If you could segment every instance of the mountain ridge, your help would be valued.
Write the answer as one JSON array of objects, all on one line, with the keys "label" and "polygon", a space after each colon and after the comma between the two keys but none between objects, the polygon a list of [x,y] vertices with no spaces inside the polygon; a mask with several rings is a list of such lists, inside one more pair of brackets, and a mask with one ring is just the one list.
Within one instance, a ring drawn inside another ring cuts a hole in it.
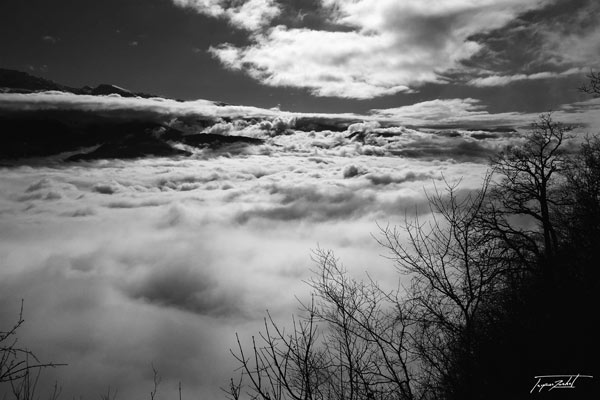
[{"label": "mountain ridge", "polygon": [[26,72],[12,69],[0,68],[0,93],[29,93],[53,90],[82,95],[106,95],[117,94],[123,97],[140,97],[144,98],[161,97],[152,94],[137,92],[133,92],[125,88],[109,83],[101,83],[94,87],[90,86],[85,86],[81,88],[76,88],[61,84],[48,79],[32,75]]}]

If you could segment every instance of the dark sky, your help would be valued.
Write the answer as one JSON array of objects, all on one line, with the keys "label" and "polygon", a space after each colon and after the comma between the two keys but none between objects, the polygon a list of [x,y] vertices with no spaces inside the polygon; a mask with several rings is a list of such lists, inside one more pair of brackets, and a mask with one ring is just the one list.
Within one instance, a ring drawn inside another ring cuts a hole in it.
[{"label": "dark sky", "polygon": [[21,70],[71,86],[111,83],[133,90],[182,99],[207,99],[269,108],[279,105],[285,110],[307,112],[366,112],[372,109],[393,108],[436,99],[476,98],[491,112],[542,112],[585,99],[577,90],[589,68],[600,68],[600,5],[596,0],[508,0],[471,2],[464,0],[431,1],[427,0],[174,0],[5,0],[0,3],[0,67]]}]

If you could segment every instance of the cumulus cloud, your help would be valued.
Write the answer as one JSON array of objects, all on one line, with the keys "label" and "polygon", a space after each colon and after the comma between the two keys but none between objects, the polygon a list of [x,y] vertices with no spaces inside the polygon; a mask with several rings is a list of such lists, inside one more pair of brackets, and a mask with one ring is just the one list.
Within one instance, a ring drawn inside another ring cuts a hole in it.
[{"label": "cumulus cloud", "polygon": [[308,29],[289,29],[283,26],[279,26],[272,29],[266,34],[256,38],[256,43],[243,49],[230,44],[211,47],[209,51],[228,68],[243,71],[262,83],[272,86],[286,86],[308,88],[314,95],[365,99],[410,90],[399,78],[394,78],[395,66],[401,61],[393,58],[389,51],[393,45],[391,37],[362,35],[358,32],[343,32],[319,31]]},{"label": "cumulus cloud", "polygon": [[225,11],[227,15],[234,26],[240,26],[248,30],[257,30],[269,24],[273,19],[279,15],[281,11],[279,5],[273,0],[247,0],[240,6],[234,8],[230,8]]},{"label": "cumulus cloud", "polygon": [[264,33],[253,37],[254,42],[246,47],[224,44],[210,48],[211,53],[230,69],[243,71],[264,84],[272,86],[291,86],[309,89],[314,95],[364,99],[410,91],[414,87],[424,83],[441,81],[438,72],[459,67],[459,62],[475,54],[482,46],[469,39],[472,35],[501,27],[524,11],[537,8],[547,1],[539,0],[518,1],[514,0],[491,1],[487,0],[478,2],[455,0],[442,3],[416,0],[398,2],[394,0],[322,0],[321,5],[328,14],[330,22],[340,29],[328,30],[276,26]]},{"label": "cumulus cloud", "polygon": [[250,31],[250,44],[242,46],[227,43],[211,46],[208,51],[227,68],[245,73],[260,82],[270,86],[303,88],[318,96],[364,99],[414,91],[424,83],[460,82],[480,87],[500,86],[519,81],[562,77],[579,73],[581,65],[594,65],[598,63],[600,29],[595,21],[600,11],[598,3],[592,0],[484,0],[476,2],[465,0],[449,0],[441,2],[432,0],[321,0],[315,3],[323,20],[321,24],[303,25],[301,21],[285,25],[285,18],[276,26],[271,26],[272,22],[285,11],[283,6],[273,0],[250,0],[235,2],[220,0],[171,0],[177,5],[190,8],[209,16],[227,19],[231,24]]},{"label": "cumulus cloud", "polygon": [[232,2],[227,0],[171,0],[178,6],[190,8],[202,14],[213,17],[226,18],[232,26],[251,31],[257,30],[267,25],[276,17],[280,14],[281,10],[277,2],[273,0],[245,0],[236,2]]}]

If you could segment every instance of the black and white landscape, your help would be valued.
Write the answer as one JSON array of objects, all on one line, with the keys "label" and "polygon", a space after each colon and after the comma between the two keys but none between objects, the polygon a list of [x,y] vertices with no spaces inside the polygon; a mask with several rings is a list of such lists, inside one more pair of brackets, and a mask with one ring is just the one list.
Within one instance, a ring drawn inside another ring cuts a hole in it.
[{"label": "black and white landscape", "polygon": [[[299,314],[299,301],[310,302],[312,289],[307,283],[318,269],[319,249],[332,250],[353,278],[376,281],[386,291],[409,285],[412,276],[400,274],[379,242],[382,228],[404,224],[406,216],[418,215],[423,224],[432,222],[431,194],[455,183],[460,197],[478,192],[490,170],[490,161],[508,148],[526,146],[540,115],[571,128],[560,148],[565,157],[575,157],[585,140],[600,131],[600,103],[597,71],[600,66],[600,4],[593,0],[442,0],[184,0],[38,1],[4,2],[0,9],[0,332],[7,332],[18,321],[22,303],[24,323],[5,341],[32,351],[41,363],[68,364],[41,369],[35,398],[51,398],[55,381],[62,389],[59,398],[176,399],[220,399],[240,365],[228,350],[237,348],[236,332],[251,353],[251,338],[264,328],[266,309],[277,324],[291,329],[292,316]],[[570,361],[560,370],[541,370],[538,374],[593,374]],[[0,398],[15,398],[15,388],[3,375],[4,361],[0,361]],[[593,334],[561,314],[556,324],[571,324],[584,343]],[[536,222],[517,214],[517,225],[535,230]],[[581,313],[598,313],[586,302]],[[514,379],[537,383],[532,375]],[[319,398],[345,398],[330,393]]]}]

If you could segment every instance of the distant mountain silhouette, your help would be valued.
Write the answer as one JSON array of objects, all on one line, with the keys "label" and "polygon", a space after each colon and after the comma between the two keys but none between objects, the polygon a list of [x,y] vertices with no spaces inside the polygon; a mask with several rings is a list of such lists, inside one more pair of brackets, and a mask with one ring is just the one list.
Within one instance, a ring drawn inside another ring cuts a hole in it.
[{"label": "distant mountain silhouette", "polygon": [[0,137],[0,160],[17,160],[27,158],[60,155],[67,161],[103,159],[127,159],[153,156],[158,157],[183,156],[190,155],[190,151],[180,149],[178,143],[192,148],[217,150],[223,148],[257,145],[263,144],[263,140],[249,137],[231,135],[225,136],[216,134],[200,133],[204,128],[199,124],[197,133],[184,133],[167,125],[163,122],[141,116],[133,116],[130,120],[75,110],[46,110],[44,111],[23,111],[0,116],[0,127],[3,133]]},{"label": "distant mountain silhouette", "polygon": [[130,91],[121,87],[115,85],[107,84],[101,84],[96,87],[90,89],[90,94],[95,95],[103,95],[118,94],[124,97],[135,97],[136,95]]},{"label": "distant mountain silhouette", "polygon": [[0,91],[9,92],[27,92],[53,90],[76,93],[80,94],[81,90],[56,83],[50,80],[28,74],[28,73],[20,71],[0,68]]},{"label": "distant mountain silhouette", "polygon": [[27,93],[52,90],[66,92],[76,94],[101,95],[106,95],[117,94],[123,97],[141,97],[145,98],[154,97],[159,97],[151,94],[134,92],[116,85],[103,83],[95,87],[85,86],[82,88],[75,88],[60,84],[50,80],[32,75],[21,71],[0,68],[0,92],[11,93]]},{"label": "distant mountain silhouette", "polygon": [[[158,115],[150,111],[138,110],[125,113],[117,111],[104,110],[86,111],[66,108],[58,110],[0,110],[0,128],[3,133],[0,137],[0,160],[14,160],[55,155],[62,155],[66,161],[75,161],[114,158],[125,159],[153,156],[165,157],[191,155],[190,151],[181,149],[180,147],[218,149],[225,147],[257,145],[262,144],[262,140],[243,136],[207,134],[200,132],[216,123],[218,119],[181,117],[181,122],[188,126],[187,134],[168,126],[172,117]],[[118,95],[122,97],[157,97],[149,94],[133,92],[113,84],[101,84],[95,87],[87,86],[75,88],[64,85],[20,71],[0,68],[0,93],[32,93],[46,91],[58,91],[82,95],[104,96],[109,95]],[[221,106],[226,103],[214,103]]]}]

